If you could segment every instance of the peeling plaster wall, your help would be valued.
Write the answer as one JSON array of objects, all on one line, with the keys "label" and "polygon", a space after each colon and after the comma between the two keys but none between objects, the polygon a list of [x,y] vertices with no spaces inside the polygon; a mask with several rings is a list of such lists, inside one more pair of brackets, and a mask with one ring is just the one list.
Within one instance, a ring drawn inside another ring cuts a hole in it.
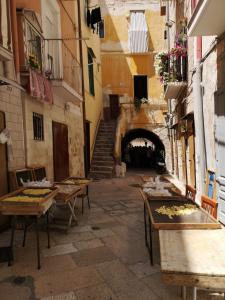
[{"label": "peeling plaster wall", "polygon": [[[71,176],[83,176],[84,165],[83,158],[83,139],[82,108],[80,104],[74,104],[70,103],[70,107],[67,111],[66,106],[67,101],[60,98],[54,93],[54,105],[50,105],[34,99],[27,95],[24,96],[25,104],[25,109],[27,150],[27,166],[42,165],[46,166],[48,180],[54,180],[53,159],[53,146],[52,125],[52,121],[62,123],[68,126],[69,154],[69,168]],[[38,141],[33,139],[33,112],[43,114],[44,120],[44,141]]]}]

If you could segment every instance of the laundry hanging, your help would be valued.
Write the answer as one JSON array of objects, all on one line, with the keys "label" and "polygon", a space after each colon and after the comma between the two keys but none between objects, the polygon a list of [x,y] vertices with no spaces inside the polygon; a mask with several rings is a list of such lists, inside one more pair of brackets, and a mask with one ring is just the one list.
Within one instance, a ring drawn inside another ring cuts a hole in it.
[{"label": "laundry hanging", "polygon": [[130,22],[129,31],[129,39],[128,43],[129,47],[131,53],[143,53],[148,52],[148,41],[149,43],[148,34],[148,28],[144,12],[131,12]]}]

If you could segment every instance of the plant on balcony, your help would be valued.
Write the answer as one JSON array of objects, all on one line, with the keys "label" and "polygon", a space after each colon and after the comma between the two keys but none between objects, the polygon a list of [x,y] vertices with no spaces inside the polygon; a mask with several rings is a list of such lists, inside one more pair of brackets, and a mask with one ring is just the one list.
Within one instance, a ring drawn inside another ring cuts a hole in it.
[{"label": "plant on balcony", "polygon": [[156,74],[160,77],[160,81],[163,83],[165,80],[166,82],[169,74],[168,72],[169,64],[169,58],[168,53],[164,52],[160,52],[155,55],[154,65]]},{"label": "plant on balcony", "polygon": [[36,70],[40,70],[40,66],[37,61],[35,56],[33,55],[29,55],[28,60],[29,64],[31,68]]},{"label": "plant on balcony", "polygon": [[183,57],[187,57],[187,49],[184,47],[180,45],[177,45],[174,49],[173,47],[169,53],[169,56],[172,57],[176,58]]},{"label": "plant on balcony", "polygon": [[176,47],[171,49],[170,54],[169,52],[170,62],[170,72],[169,81],[172,82],[179,82],[184,81],[186,80],[187,66],[187,48],[181,45],[176,45]]},{"label": "plant on balcony", "polygon": [[187,47],[187,39],[188,41],[187,32],[187,20],[185,17],[183,20],[182,18],[179,22],[180,29],[178,34],[176,36],[176,46],[183,45],[181,46]]},{"label": "plant on balcony", "polygon": [[149,100],[145,98],[140,98],[142,99],[135,97],[134,99],[134,103],[135,109],[137,112],[140,111],[141,107],[142,104],[149,103]]}]

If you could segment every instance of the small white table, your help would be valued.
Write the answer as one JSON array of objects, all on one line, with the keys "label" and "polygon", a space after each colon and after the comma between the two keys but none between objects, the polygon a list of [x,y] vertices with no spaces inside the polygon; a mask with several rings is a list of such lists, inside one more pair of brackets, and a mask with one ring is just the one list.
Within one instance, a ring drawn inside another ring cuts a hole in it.
[{"label": "small white table", "polygon": [[159,230],[161,264],[162,278],[164,282],[168,284],[188,287],[193,287],[193,300],[197,299],[197,288],[214,290],[216,291],[225,292],[225,229],[193,230]]}]

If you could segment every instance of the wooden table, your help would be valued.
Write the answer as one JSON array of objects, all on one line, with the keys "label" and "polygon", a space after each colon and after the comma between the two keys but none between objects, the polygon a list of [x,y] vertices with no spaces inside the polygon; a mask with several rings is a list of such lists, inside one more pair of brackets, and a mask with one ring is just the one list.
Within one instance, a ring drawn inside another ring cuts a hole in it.
[{"label": "wooden table", "polygon": [[[180,196],[164,197],[151,197],[145,195],[143,191],[141,191],[142,197],[144,201],[144,213],[145,235],[145,242],[148,249],[150,257],[151,265],[153,265],[153,252],[152,229],[168,229],[172,230],[181,229],[218,229],[222,226],[212,217],[208,213],[202,209],[194,202],[181,195]],[[171,208],[173,206],[178,206],[176,207],[187,205],[185,204],[192,205],[197,210],[192,213],[187,215],[178,215],[168,216],[155,211],[163,207],[167,208]],[[149,227],[147,231],[147,221],[148,220]],[[149,235],[149,241],[147,240]]]},{"label": "wooden table", "polygon": [[82,213],[83,215],[84,207],[84,199],[87,198],[88,202],[89,209],[90,209],[90,205],[89,190],[89,185],[91,181],[92,183],[92,179],[88,178],[87,178],[69,177],[62,182],[66,184],[70,184],[79,185],[81,187],[81,191],[78,196],[78,197],[82,199]]},{"label": "wooden table", "polygon": [[[17,190],[0,198],[0,213],[4,215],[8,215],[12,216],[12,226],[10,247],[11,251],[11,260],[13,260],[13,250],[14,236],[16,225],[16,220],[18,216],[31,216],[35,218],[36,230],[37,246],[37,250],[38,270],[41,267],[40,262],[40,256],[39,233],[39,225],[38,220],[42,215],[46,215],[47,219],[47,225],[48,245],[49,249],[50,247],[49,220],[48,212],[53,202],[53,199],[58,192],[58,189],[55,187],[48,188],[36,187],[31,187],[33,188],[25,187]],[[27,229],[27,223],[25,223],[23,243],[23,246],[25,246],[26,235]],[[11,264],[11,261],[8,262]],[[39,194],[36,193],[39,192]]]},{"label": "wooden table", "polygon": [[[161,259],[161,266],[163,281],[168,284],[175,285],[194,287],[205,289],[219,290],[225,292],[225,229],[213,230],[198,230],[159,230],[160,249]],[[196,290],[194,288],[193,299],[197,299]]]},{"label": "wooden table", "polygon": [[77,218],[75,212],[75,207],[78,195],[81,190],[81,187],[77,185],[64,183],[65,182],[60,182],[62,183],[55,183],[54,187],[55,186],[58,190],[58,193],[56,197],[55,196],[55,201],[60,204],[63,204],[68,206],[70,213],[67,224],[67,229],[69,229],[71,227],[73,219],[77,225]]}]

